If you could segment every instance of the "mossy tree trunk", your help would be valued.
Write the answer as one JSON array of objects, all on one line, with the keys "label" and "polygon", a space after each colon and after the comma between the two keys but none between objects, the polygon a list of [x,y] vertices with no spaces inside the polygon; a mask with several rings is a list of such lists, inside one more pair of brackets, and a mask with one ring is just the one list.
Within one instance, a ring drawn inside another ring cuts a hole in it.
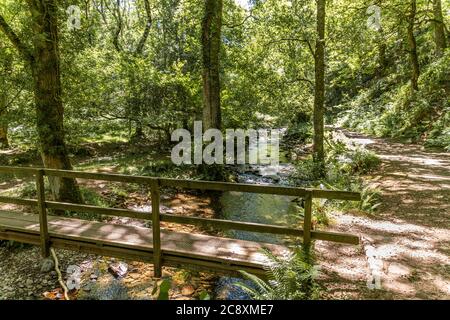
[{"label": "mossy tree trunk", "polygon": [[444,23],[442,11],[442,5],[441,0],[433,0],[434,26],[434,34],[436,49],[436,56],[441,57],[447,47],[447,43]]},{"label": "mossy tree trunk", "polygon": [[[34,94],[36,113],[36,123],[40,152],[45,168],[72,170],[72,168],[65,142],[65,138],[63,122],[64,118],[64,110],[62,100],[62,91],[60,69],[60,60],[58,30],[58,9],[56,0],[27,1],[30,10],[33,36],[33,48],[28,48],[14,32],[0,15],[0,28],[31,66],[34,86]],[[54,177],[49,179],[53,196],[57,200],[71,202],[82,202],[82,197],[75,179],[61,178]]]},{"label": "mossy tree trunk", "polygon": [[[9,148],[8,129],[8,95],[9,89],[7,85],[6,76],[11,73],[11,68],[13,63],[9,56],[5,56],[1,55],[0,58],[0,73],[1,71],[0,80],[0,149],[5,149]],[[0,44],[0,54],[4,53],[2,44]]]},{"label": "mossy tree trunk", "polygon": [[411,87],[413,91],[418,91],[419,89],[418,81],[420,74],[419,57],[418,59],[417,43],[416,38],[414,33],[415,29],[415,25],[417,12],[417,5],[416,0],[410,0],[410,9],[409,14],[407,18],[408,22],[407,30],[408,44],[409,48],[408,48],[411,66]]},{"label": "mossy tree trunk", "polygon": [[314,110],[314,118],[313,122],[314,126],[313,156],[316,167],[316,175],[320,176],[324,175],[324,115],[325,93],[325,30],[326,8],[326,0],[317,0],[317,35],[315,51],[315,87]]},{"label": "mossy tree trunk", "polygon": [[7,103],[6,99],[6,95],[4,92],[0,92],[0,149],[4,149],[9,148],[8,129],[8,122],[6,116],[7,112],[6,103]]},{"label": "mossy tree trunk", "polygon": [[205,0],[204,15],[202,25],[202,42],[203,64],[203,126],[204,130],[212,128],[221,129],[221,111],[220,88],[220,58],[221,38],[222,18],[223,0]]},{"label": "mossy tree trunk", "polygon": [[[66,146],[63,122],[64,112],[62,100],[62,90],[60,70],[60,58],[58,32],[57,5],[55,0],[41,0],[40,10],[32,10],[33,30],[35,35],[34,46],[34,54],[35,60],[32,66],[36,112],[36,122],[41,154],[44,166],[48,168],[72,170],[71,164]],[[50,183],[53,195],[57,199],[63,201],[81,202],[81,196],[75,179],[59,178],[50,178]]]}]

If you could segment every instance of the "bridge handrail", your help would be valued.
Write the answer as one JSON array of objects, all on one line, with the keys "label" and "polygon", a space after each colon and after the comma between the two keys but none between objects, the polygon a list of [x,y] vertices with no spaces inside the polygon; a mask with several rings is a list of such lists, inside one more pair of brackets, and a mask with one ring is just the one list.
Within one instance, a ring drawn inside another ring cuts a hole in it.
[{"label": "bridge handrail", "polygon": [[[312,239],[323,240],[349,244],[359,244],[359,237],[350,234],[311,230],[312,220],[312,198],[359,201],[361,197],[360,193],[352,192],[277,186],[204,181],[198,180],[182,180],[156,177],[136,176],[117,174],[85,172],[70,170],[63,170],[28,167],[16,167],[0,166],[0,173],[19,174],[36,177],[37,200],[0,196],[0,202],[5,203],[37,207],[40,217],[42,252],[44,256],[48,256],[50,244],[48,232],[47,209],[65,210],[79,212],[85,212],[104,215],[128,217],[152,221],[154,265],[155,276],[160,276],[162,261],[160,234],[160,221],[167,222],[214,227],[223,230],[229,229],[262,233],[268,233],[302,237],[304,245],[309,245]],[[300,197],[305,199],[305,212],[303,224],[303,229],[291,228],[275,225],[225,220],[208,218],[188,217],[164,213],[160,213],[160,187],[170,187],[188,189],[246,192]],[[134,183],[149,185],[151,192],[152,211],[148,213],[139,212],[131,210],[112,208],[105,208],[96,206],[50,201],[45,200],[44,183],[44,176],[51,176],[55,177]]]}]

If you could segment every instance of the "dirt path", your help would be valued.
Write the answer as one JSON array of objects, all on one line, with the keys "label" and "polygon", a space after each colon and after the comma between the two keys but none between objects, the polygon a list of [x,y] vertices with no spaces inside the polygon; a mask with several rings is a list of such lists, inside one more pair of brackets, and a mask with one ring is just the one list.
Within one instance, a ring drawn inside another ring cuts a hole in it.
[{"label": "dirt path", "polygon": [[346,214],[336,215],[333,229],[360,234],[363,240],[360,247],[343,246],[323,242],[317,244],[319,260],[323,267],[324,279],[323,283],[328,289],[326,294],[327,298],[382,299],[450,299],[450,154],[425,151],[423,147],[418,145],[396,143],[383,139],[373,139],[357,134],[344,131],[345,135],[356,143],[365,145],[369,149],[377,153],[382,160],[381,168],[372,176],[367,177],[370,184],[382,191],[382,204],[371,217]]}]

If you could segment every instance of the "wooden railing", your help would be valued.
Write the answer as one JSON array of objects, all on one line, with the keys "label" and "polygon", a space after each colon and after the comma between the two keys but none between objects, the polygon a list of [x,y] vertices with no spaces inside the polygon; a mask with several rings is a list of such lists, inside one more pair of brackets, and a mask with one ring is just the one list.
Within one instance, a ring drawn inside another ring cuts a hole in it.
[{"label": "wooden railing", "polygon": [[[276,186],[230,183],[173,179],[139,176],[47,169],[24,167],[0,167],[0,173],[34,176],[36,180],[37,200],[0,196],[0,202],[5,203],[37,207],[39,213],[41,248],[43,256],[49,257],[50,244],[47,217],[47,209],[64,210],[112,216],[120,216],[152,221],[153,245],[153,253],[155,276],[160,278],[162,265],[160,222],[166,222],[213,227],[224,230],[237,230],[302,237],[304,245],[309,246],[312,239],[322,240],[350,244],[359,244],[359,237],[349,234],[312,230],[312,202],[314,198],[341,200],[360,201],[360,193]],[[305,211],[303,223],[303,229],[256,223],[182,216],[164,213],[160,213],[160,190],[165,187],[205,190],[244,192],[301,197],[305,200]],[[53,201],[47,201],[45,197],[44,182],[44,176],[53,177],[86,179],[141,184],[149,186],[151,193],[152,213],[146,213],[123,209],[101,207]]]}]

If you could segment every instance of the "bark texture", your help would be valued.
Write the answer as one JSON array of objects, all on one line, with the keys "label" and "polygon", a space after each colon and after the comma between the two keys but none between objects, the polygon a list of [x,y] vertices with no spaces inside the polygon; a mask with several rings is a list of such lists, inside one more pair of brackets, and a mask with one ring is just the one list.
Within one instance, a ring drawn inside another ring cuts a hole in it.
[{"label": "bark texture", "polygon": [[407,34],[408,38],[409,54],[411,66],[411,87],[414,92],[419,90],[418,80],[420,75],[420,70],[418,54],[417,49],[417,43],[416,38],[414,33],[415,29],[415,25],[417,12],[417,5],[416,0],[411,0],[410,5],[410,11],[408,17],[408,21]]},{"label": "bark texture", "polygon": [[204,15],[202,25],[202,42],[203,64],[203,126],[204,130],[212,128],[221,129],[221,111],[220,88],[220,58],[221,38],[222,18],[223,0],[204,0],[205,4]]},{"label": "bark texture", "polygon": [[[56,0],[38,0],[34,1],[27,1],[31,15],[33,38],[33,48],[28,48],[0,15],[0,28],[30,65],[33,79],[36,114],[36,123],[40,152],[45,168],[72,170],[72,166],[69,157],[65,142],[64,125],[64,110],[62,100],[62,91],[60,69],[60,60],[58,30],[58,9]],[[49,179],[53,196],[57,201],[82,202],[81,194],[75,179],[61,178],[54,177]]]},{"label": "bark texture", "polygon": [[313,155],[317,168],[317,174],[322,175],[324,174],[324,114],[325,92],[325,30],[326,8],[326,0],[317,0],[317,35],[315,53],[315,87],[314,110],[314,134]]},{"label": "bark texture", "polygon": [[434,25],[434,34],[436,49],[436,56],[441,57],[447,47],[446,33],[444,23],[442,11],[442,5],[441,0],[433,0]]}]

